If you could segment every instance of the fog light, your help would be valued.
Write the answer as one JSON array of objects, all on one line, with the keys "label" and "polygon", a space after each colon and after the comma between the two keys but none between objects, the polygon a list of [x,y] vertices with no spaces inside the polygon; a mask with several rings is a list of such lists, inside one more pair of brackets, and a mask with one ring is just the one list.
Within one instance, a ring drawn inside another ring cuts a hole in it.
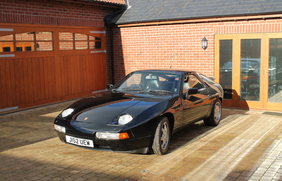
[{"label": "fog light", "polygon": [[66,133],[66,131],[65,127],[54,124],[54,129],[58,131],[58,132],[65,133]]},{"label": "fog light", "polygon": [[97,138],[100,139],[114,140],[125,139],[129,138],[129,135],[126,133],[115,133],[101,132],[97,132],[96,135]]}]

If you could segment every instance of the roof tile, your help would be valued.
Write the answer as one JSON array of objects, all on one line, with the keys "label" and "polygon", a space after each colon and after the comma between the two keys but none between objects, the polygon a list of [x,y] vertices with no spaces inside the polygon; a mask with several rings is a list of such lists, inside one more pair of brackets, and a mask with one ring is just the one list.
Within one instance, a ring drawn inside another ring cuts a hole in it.
[{"label": "roof tile", "polygon": [[185,19],[200,18],[217,17],[221,17],[233,15],[243,15],[254,14],[273,13],[282,12],[282,0],[129,0],[130,9],[127,9],[117,22],[117,24],[133,23],[137,22],[156,21],[166,20]]}]

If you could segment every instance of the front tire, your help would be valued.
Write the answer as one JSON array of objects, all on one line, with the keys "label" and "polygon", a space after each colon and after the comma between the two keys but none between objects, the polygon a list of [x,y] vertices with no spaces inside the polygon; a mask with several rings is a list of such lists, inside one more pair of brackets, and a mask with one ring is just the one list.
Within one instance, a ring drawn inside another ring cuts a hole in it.
[{"label": "front tire", "polygon": [[209,117],[205,119],[204,118],[204,123],[208,126],[217,126],[219,123],[221,118],[222,112],[222,104],[220,100],[216,100],[213,106],[213,109]]},{"label": "front tire", "polygon": [[152,151],[153,149],[154,154],[159,155],[164,155],[168,150],[170,140],[171,136],[170,126],[169,121],[167,117],[162,117],[159,122],[155,132],[154,138],[152,146]]}]

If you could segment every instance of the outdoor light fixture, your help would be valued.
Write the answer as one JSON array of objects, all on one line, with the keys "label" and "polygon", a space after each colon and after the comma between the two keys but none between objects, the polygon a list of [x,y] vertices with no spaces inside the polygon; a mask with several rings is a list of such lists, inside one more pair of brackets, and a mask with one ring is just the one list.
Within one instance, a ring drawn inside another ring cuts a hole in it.
[{"label": "outdoor light fixture", "polygon": [[208,41],[206,37],[205,36],[202,40],[202,47],[204,50],[207,49],[208,45]]}]

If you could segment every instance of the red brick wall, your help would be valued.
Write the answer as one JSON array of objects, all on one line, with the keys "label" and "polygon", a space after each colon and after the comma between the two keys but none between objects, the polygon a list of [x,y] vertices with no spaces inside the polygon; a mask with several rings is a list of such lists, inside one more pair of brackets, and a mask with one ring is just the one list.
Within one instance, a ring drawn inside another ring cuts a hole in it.
[{"label": "red brick wall", "polygon": [[85,26],[104,27],[103,17],[113,10],[106,8],[102,8],[95,6],[90,5],[74,4],[63,2],[62,3],[53,1],[49,2],[46,0],[0,0],[0,22],[7,23],[16,23],[39,24],[64,25],[77,26]]},{"label": "red brick wall", "polygon": [[[142,26],[138,27],[123,27],[114,31],[115,43],[115,71],[116,81],[121,79],[125,75],[135,70],[146,69],[173,69],[186,69],[199,71],[209,76],[214,76],[214,40],[215,34],[247,33],[274,32],[278,32],[282,31],[282,20],[279,19],[275,20],[265,20],[243,21],[218,22],[214,23],[181,24],[169,25]],[[208,39],[208,48],[205,50],[201,48],[201,41],[204,36]]]}]

